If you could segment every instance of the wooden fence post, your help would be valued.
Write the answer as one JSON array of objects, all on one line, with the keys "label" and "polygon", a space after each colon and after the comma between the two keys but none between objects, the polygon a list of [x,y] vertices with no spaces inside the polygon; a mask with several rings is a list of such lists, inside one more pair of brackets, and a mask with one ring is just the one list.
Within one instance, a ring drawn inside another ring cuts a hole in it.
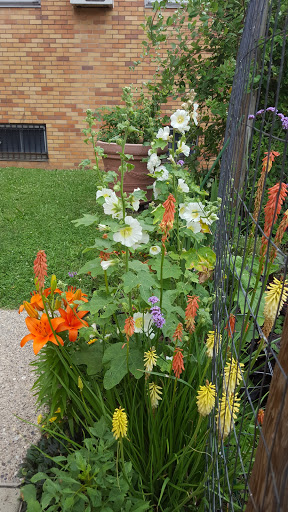
[{"label": "wooden fence post", "polygon": [[287,311],[284,324],[279,355],[275,365],[272,381],[271,382],[262,431],[264,439],[260,437],[253,468],[249,483],[250,491],[246,512],[288,512],[288,313]]}]

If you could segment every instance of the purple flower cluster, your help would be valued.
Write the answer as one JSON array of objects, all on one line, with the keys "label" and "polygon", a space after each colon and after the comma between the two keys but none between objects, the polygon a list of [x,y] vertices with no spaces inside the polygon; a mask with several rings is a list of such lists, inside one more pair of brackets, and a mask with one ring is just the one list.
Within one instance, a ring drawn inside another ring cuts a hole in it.
[{"label": "purple flower cluster", "polygon": [[184,160],[180,160],[182,159],[178,160],[178,164],[182,166],[184,165]]},{"label": "purple flower cluster", "polygon": [[265,110],[265,109],[258,110],[255,115],[252,115],[252,114],[248,116],[248,119],[254,119],[257,117],[255,116],[261,115],[266,111],[271,112],[276,112],[276,114],[280,119],[282,124],[282,128],[285,130],[288,130],[288,117],[286,117],[275,108],[277,107],[269,107]]},{"label": "purple flower cluster", "polygon": [[165,320],[163,316],[162,315],[161,310],[159,306],[153,306],[150,310],[153,320],[156,326],[156,327],[161,328],[165,324]]},{"label": "purple flower cluster", "polygon": [[68,272],[68,276],[73,278],[74,277],[77,275],[77,272]]},{"label": "purple flower cluster", "polygon": [[160,299],[155,296],[151,296],[148,300],[148,302],[152,303],[150,304],[154,304],[158,302],[159,302]]}]

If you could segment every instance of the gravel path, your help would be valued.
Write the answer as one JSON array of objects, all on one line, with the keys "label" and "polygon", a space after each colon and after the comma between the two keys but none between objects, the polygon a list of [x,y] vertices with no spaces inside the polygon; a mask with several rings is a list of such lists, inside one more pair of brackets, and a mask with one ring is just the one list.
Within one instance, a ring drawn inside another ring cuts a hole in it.
[{"label": "gravel path", "polygon": [[27,343],[22,349],[19,342],[28,332],[25,322],[26,311],[19,315],[18,311],[0,310],[0,434],[0,483],[9,482],[20,482],[16,475],[20,464],[24,457],[27,450],[31,443],[36,443],[39,437],[39,432],[38,428],[23,422],[14,416],[16,415],[37,425],[37,413],[34,399],[31,389],[33,382],[33,376],[29,362],[35,358],[31,343]]}]

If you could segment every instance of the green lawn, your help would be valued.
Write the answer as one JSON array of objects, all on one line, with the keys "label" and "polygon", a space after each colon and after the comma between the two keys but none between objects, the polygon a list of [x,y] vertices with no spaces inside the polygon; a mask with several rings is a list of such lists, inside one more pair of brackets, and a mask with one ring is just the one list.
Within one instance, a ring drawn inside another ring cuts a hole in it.
[{"label": "green lawn", "polygon": [[[96,181],[94,171],[66,170],[49,171],[32,169],[8,168],[1,168],[0,173],[0,188],[1,192],[0,215],[1,248],[0,253],[0,308],[17,308],[23,301],[29,299],[29,294],[34,288],[33,262],[38,250],[43,249],[47,253],[48,275],[55,273],[60,280],[68,284],[89,287],[90,277],[71,278],[67,275],[69,271],[78,271],[86,260],[82,252],[84,248],[94,242],[94,235],[95,227],[75,227],[71,221],[80,217],[85,213],[93,213],[97,212],[96,199]],[[86,258],[91,260],[91,252]]]}]

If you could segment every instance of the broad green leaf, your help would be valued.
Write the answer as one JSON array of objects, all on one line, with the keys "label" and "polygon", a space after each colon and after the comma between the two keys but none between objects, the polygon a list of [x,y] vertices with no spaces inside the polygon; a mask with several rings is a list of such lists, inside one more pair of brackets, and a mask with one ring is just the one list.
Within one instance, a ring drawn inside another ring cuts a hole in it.
[{"label": "broad green leaf", "polygon": [[[36,501],[36,488],[34,485],[30,484],[28,484],[21,488],[21,492],[23,495],[24,501],[26,501],[29,505],[29,501],[30,502]],[[41,508],[38,509],[41,511]],[[40,505],[39,506],[40,508]]]},{"label": "broad green leaf", "polygon": [[102,416],[99,421],[95,422],[93,427],[89,428],[89,430],[93,436],[97,437],[101,439],[104,435],[107,430],[107,424],[106,420],[104,416]]},{"label": "broad green leaf", "polygon": [[162,221],[164,212],[165,210],[161,203],[151,212],[154,217],[153,224],[159,223]]},{"label": "broad green leaf", "polygon": [[85,264],[78,272],[78,274],[85,274],[89,272],[91,272],[91,276],[93,277],[97,277],[99,275],[103,275],[103,270],[100,264],[101,261],[99,257],[86,263]]},{"label": "broad green leaf", "polygon": [[35,483],[41,480],[46,480],[48,478],[47,474],[46,474],[42,472],[40,472],[36,473],[36,474],[32,476],[31,481],[33,483]]},{"label": "broad green leaf", "polygon": [[[164,259],[163,272],[163,278],[166,279],[172,278],[177,279],[181,276],[182,272],[181,269],[177,263],[172,263],[166,258]],[[152,269],[157,271],[157,275],[158,279],[160,279],[161,271],[161,260],[162,259],[158,258],[151,263],[151,267]]]},{"label": "broad green leaf", "polygon": [[87,310],[91,312],[91,314],[95,314],[110,304],[114,304],[113,297],[109,294],[108,296],[106,292],[102,291],[95,291],[91,299],[88,303],[85,303],[85,310]]},{"label": "broad green leaf", "polygon": [[89,226],[96,222],[98,223],[99,221],[99,219],[97,215],[84,214],[83,218],[78,219],[70,221],[75,224],[76,227],[79,227],[80,225]]},{"label": "broad green leaf", "polygon": [[109,252],[113,251],[114,246],[116,245],[114,241],[107,238],[106,239],[100,238],[96,238],[95,241],[94,245],[91,246],[84,250],[83,253],[87,252],[88,250],[97,249],[100,251],[104,251]]},{"label": "broad green leaf", "polygon": [[121,278],[123,281],[123,289],[124,293],[128,293],[133,289],[141,285],[141,282],[138,276],[132,272],[129,271],[121,276]]},{"label": "broad green leaf", "polygon": [[[105,390],[111,389],[119,383],[128,372],[127,365],[127,344],[122,349],[123,343],[116,343],[108,347],[104,353],[103,360],[103,365],[107,364],[109,367],[105,373],[103,382]],[[143,368],[143,351],[130,344],[128,361],[129,367],[129,371],[138,379],[144,374],[138,370]]]},{"label": "broad green leaf", "polygon": [[81,350],[74,352],[71,356],[72,361],[75,365],[79,365],[83,364],[87,366],[87,375],[94,375],[100,373],[102,369],[103,346],[97,341],[91,345],[81,346]]}]

